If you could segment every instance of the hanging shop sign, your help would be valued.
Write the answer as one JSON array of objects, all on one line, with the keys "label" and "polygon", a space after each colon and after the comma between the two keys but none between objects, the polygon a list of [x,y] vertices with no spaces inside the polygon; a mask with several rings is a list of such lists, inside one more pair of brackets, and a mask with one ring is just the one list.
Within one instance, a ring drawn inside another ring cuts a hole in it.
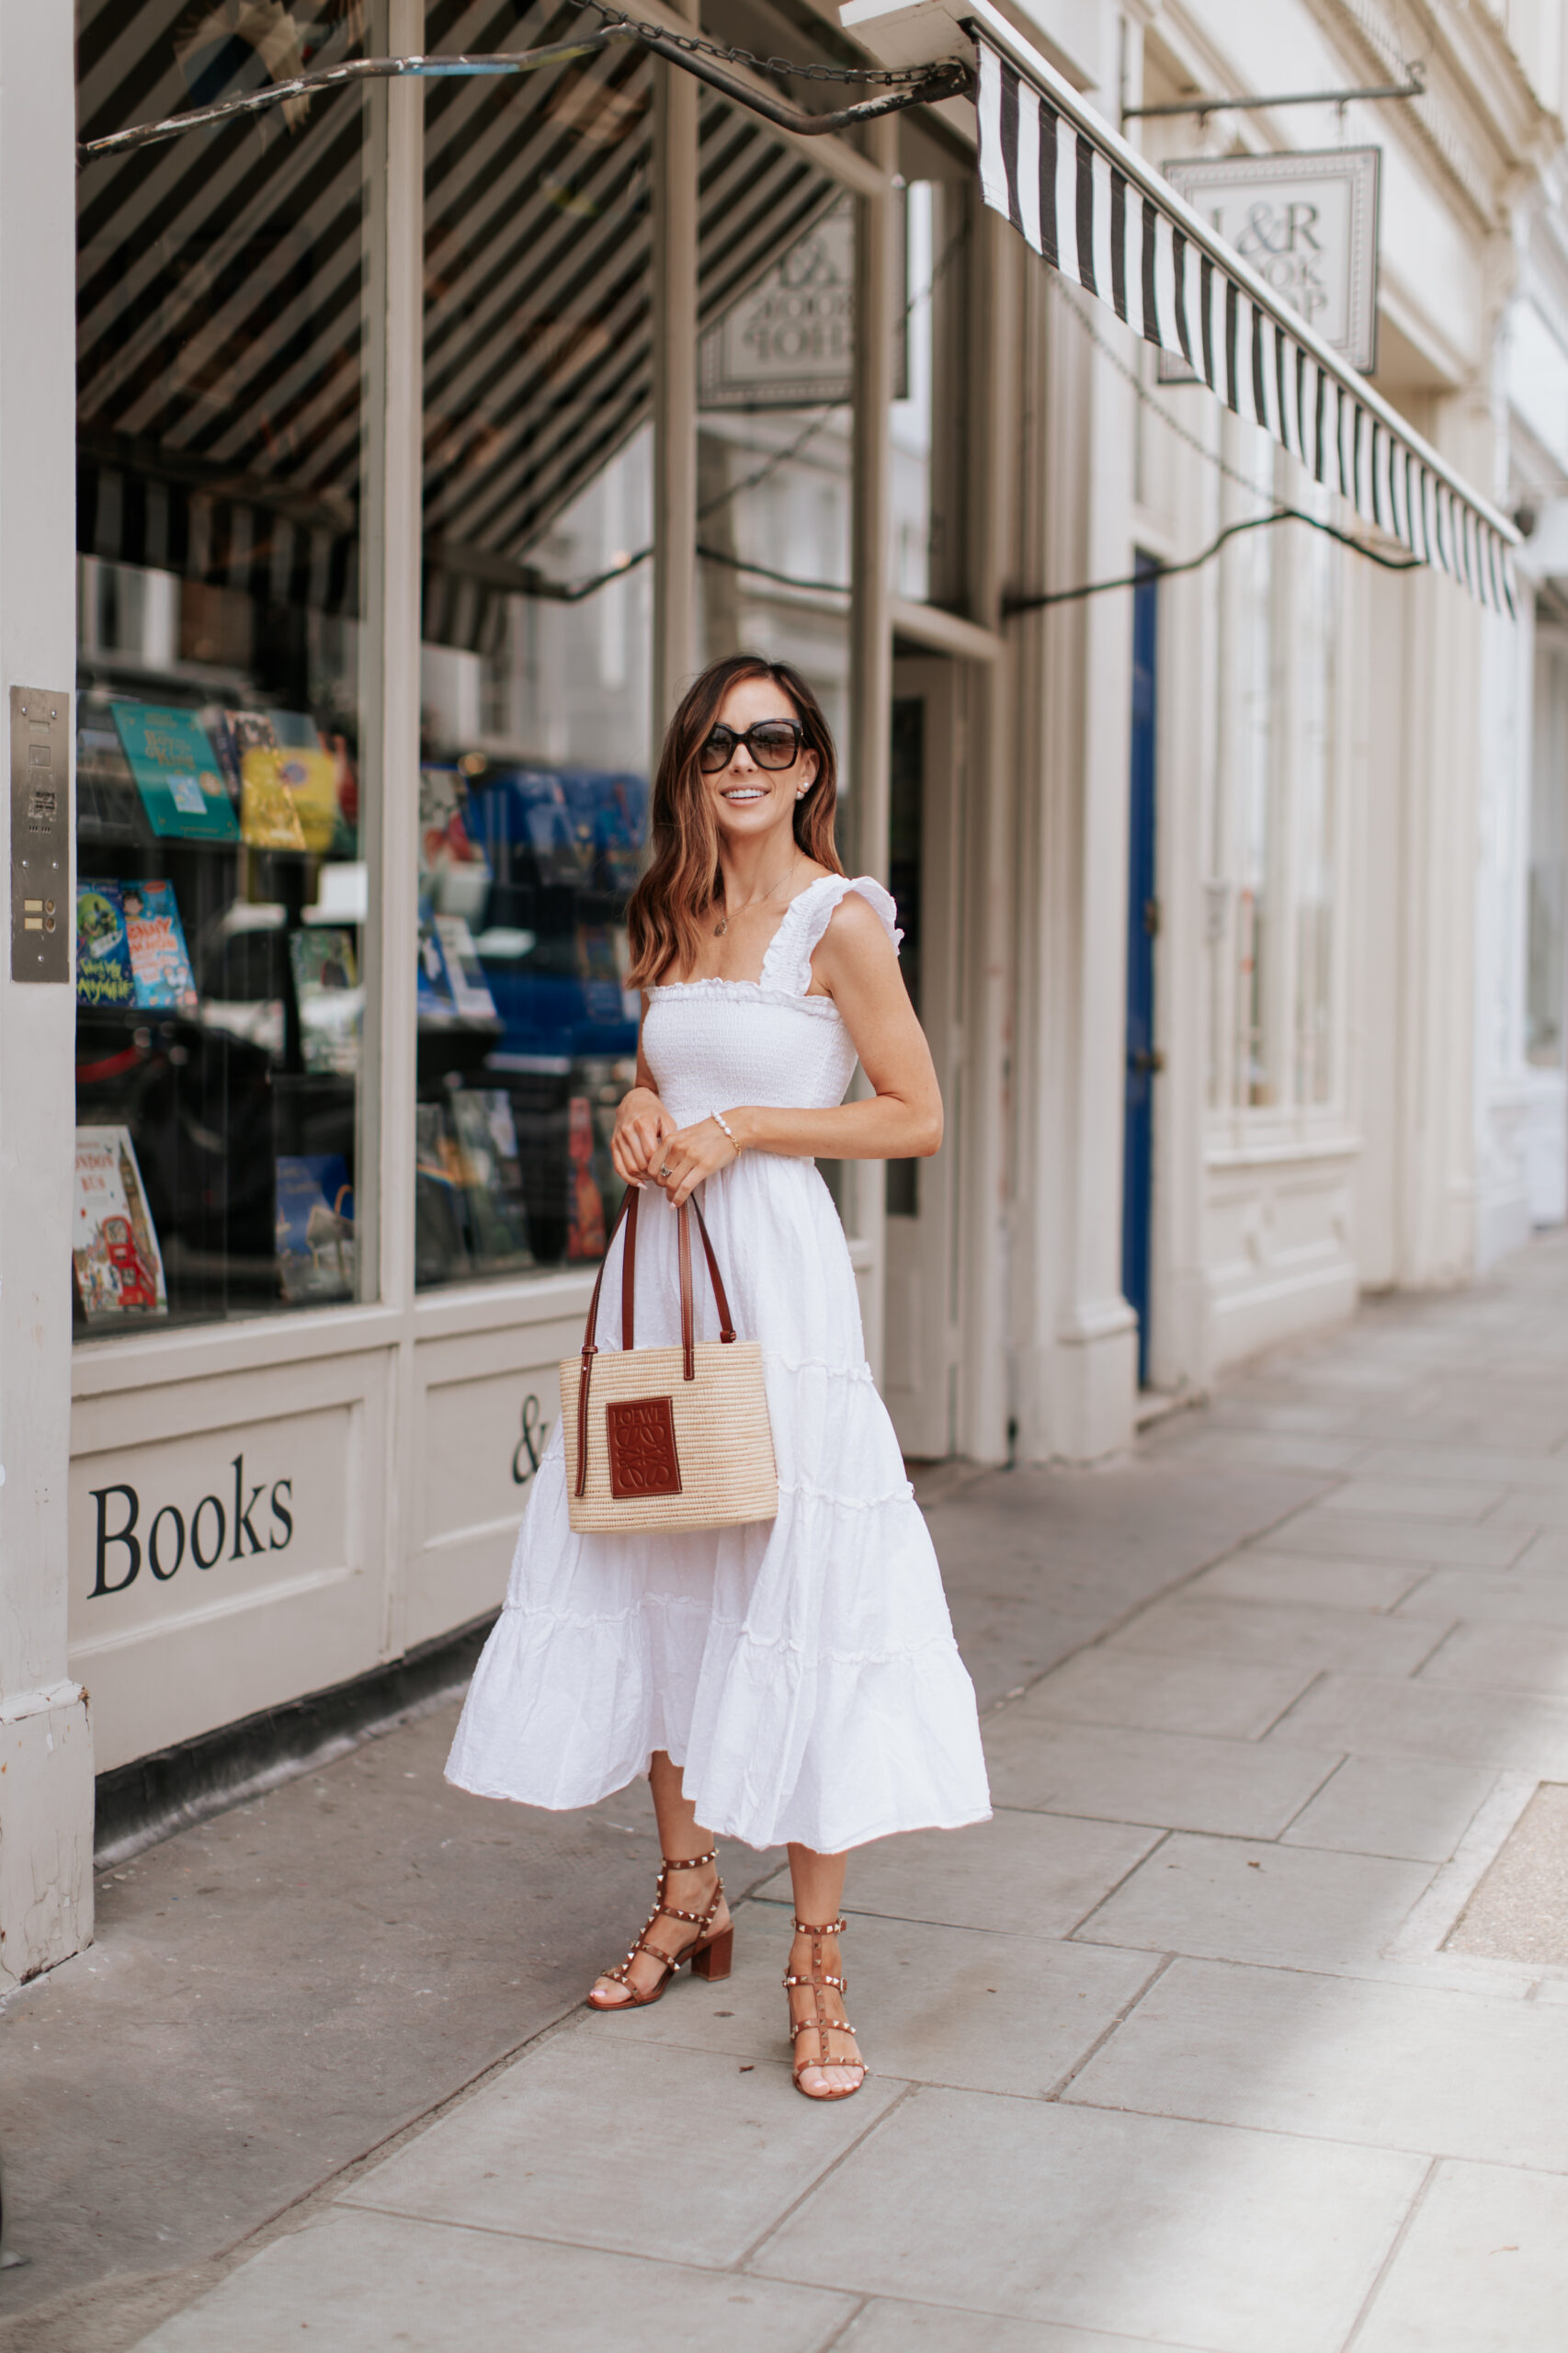
[{"label": "hanging shop sign", "polygon": [[[1350,366],[1365,373],[1375,368],[1377,341],[1378,227],[1381,149],[1369,147],[1256,156],[1208,157],[1174,161],[1164,166],[1167,179],[1232,249]],[[1161,382],[1195,381],[1195,372],[1178,357],[1162,353],[1158,370]]]},{"label": "hanging shop sign", "polygon": [[837,200],[701,339],[699,404],[708,410],[754,410],[846,403],[852,395],[854,352],[854,214],[851,198]]}]

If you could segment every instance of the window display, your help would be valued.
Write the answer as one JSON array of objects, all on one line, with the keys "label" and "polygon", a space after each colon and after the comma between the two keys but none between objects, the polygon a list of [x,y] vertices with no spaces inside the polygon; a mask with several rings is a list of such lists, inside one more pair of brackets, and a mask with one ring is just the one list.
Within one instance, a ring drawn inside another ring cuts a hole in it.
[{"label": "window display", "polygon": [[[362,938],[369,898],[360,844],[359,585],[364,99],[351,92],[297,102],[287,116],[235,123],[197,140],[95,161],[81,173],[79,213],[79,686],[77,713],[77,1320],[92,1335],[355,1298]],[[80,11],[83,135],[243,90],[278,69],[274,28],[201,26],[177,0],[83,6]],[[312,25],[284,19],[314,63],[349,55],[361,13],[344,0],[320,0]]]}]

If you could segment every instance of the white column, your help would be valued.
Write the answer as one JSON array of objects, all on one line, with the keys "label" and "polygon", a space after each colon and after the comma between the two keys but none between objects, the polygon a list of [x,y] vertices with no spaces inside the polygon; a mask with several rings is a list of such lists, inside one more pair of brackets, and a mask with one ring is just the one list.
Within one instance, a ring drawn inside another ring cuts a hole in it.
[{"label": "white column", "polygon": [[[415,1505],[406,1434],[415,1427],[414,1342],[414,1139],[416,1088],[417,801],[420,740],[422,498],[423,164],[425,82],[409,78],[369,85],[366,145],[366,354],[363,412],[363,597],[364,852],[370,869],[373,919],[366,932],[367,1007],[360,1100],[360,1253],[368,1296],[406,1312],[395,1380],[388,1384],[388,1420],[382,1438],[388,1527],[405,1528]],[[373,37],[385,54],[417,53],[424,46],[424,0],[381,0],[371,18]],[[391,1654],[404,1646],[406,1544],[390,1560],[381,1645]]]},{"label": "white column", "polygon": [[[851,720],[848,767],[853,805],[853,870],[888,881],[889,860],[892,639],[889,602],[890,406],[894,388],[894,333],[900,301],[891,179],[897,164],[897,122],[888,118],[867,127],[868,157],[888,176],[889,187],[856,200],[856,322],[852,504]],[[885,1163],[852,1163],[854,1193],[850,1229],[869,1248],[870,1261],[859,1278],[868,1359],[878,1378],[882,1373],[886,1284]]]},{"label": "white column", "polygon": [[[93,1767],[86,1696],[67,1676],[67,1471],[70,1401],[74,997],[72,983],[13,983],[8,943],[0,957],[0,1992],[64,1959],[92,1937]],[[72,12],[45,6],[0,13],[0,709],[6,712],[6,779],[9,779],[8,690],[16,685],[54,690],[74,707],[74,95]]]},{"label": "white column", "polygon": [[[1015,1218],[1020,1450],[1026,1459],[1093,1460],[1131,1441],[1136,1383],[1136,1327],[1120,1289],[1131,630],[1130,597],[1116,591],[1014,625],[1017,634],[1020,726],[1018,1115]],[[1026,515],[1030,578],[1054,588],[1125,574],[1131,567],[1131,396],[1123,381],[1065,320],[1047,317],[1034,511]]]}]

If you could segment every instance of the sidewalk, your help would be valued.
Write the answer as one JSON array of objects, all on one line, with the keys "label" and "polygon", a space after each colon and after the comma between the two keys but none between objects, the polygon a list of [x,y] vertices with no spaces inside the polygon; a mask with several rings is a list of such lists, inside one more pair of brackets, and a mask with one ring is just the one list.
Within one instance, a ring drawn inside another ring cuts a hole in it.
[{"label": "sidewalk", "polygon": [[819,2109],[790,2089],[781,1992],[789,1895],[775,1858],[726,1857],[740,1905],[734,1977],[717,1988],[681,1979],[656,2008],[607,2021],[574,2005],[646,1908],[646,1801],[631,1795],[562,1824],[448,1793],[437,1779],[450,1710],[142,1857],[105,1889],[99,1943],[0,2018],[16,2241],[35,2261],[0,2288],[0,2345],[27,2353],[267,2353],[283,2345],[682,2353],[1560,2353],[1568,2337],[1568,1904],[1562,1880],[1568,1775],[1568,1239],[1554,1238],[1460,1298],[1374,1304],[1352,1328],[1238,1378],[1210,1408],[1162,1425],[1131,1461],[1087,1473],[988,1475],[930,1506],[960,1635],[984,1703],[997,1816],[983,1831],[891,1841],[851,1865],[850,2007],[876,2072],[855,2100]]}]

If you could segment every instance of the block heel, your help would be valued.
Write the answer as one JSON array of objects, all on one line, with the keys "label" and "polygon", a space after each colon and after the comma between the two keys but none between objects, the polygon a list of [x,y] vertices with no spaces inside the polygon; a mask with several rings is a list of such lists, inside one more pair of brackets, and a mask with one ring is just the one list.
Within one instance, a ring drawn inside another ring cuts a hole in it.
[{"label": "block heel", "polygon": [[691,1957],[692,1974],[712,1984],[728,1979],[731,1973],[733,1938],[733,1923],[705,1944],[699,1945]]}]

